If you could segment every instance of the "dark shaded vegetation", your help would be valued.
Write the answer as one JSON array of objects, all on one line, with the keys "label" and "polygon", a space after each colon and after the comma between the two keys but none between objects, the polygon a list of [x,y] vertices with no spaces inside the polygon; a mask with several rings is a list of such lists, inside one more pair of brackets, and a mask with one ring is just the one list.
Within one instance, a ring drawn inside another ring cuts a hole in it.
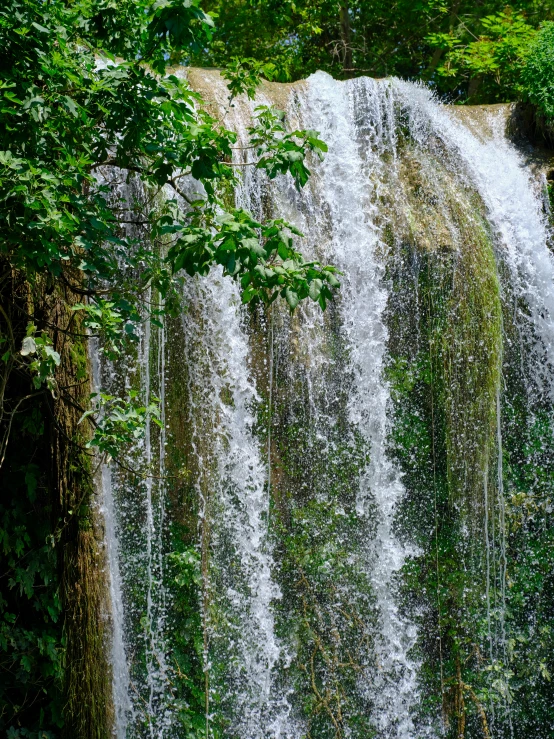
[{"label": "dark shaded vegetation", "polygon": [[[358,0],[274,0],[265,4],[254,0],[208,0],[204,6],[216,19],[216,27],[207,48],[207,58],[216,66],[225,66],[231,56],[252,58],[261,63],[273,65],[273,76],[282,81],[302,78],[320,69],[340,78],[366,74],[373,77],[394,76],[425,82],[448,100],[476,103],[508,102],[520,97],[527,98],[549,116],[546,99],[553,100],[551,25],[547,22],[554,20],[554,8],[549,0],[521,0],[507,4],[499,0],[487,0],[477,3],[466,1],[424,0],[393,3]],[[195,63],[206,64],[206,51],[192,55]]]}]

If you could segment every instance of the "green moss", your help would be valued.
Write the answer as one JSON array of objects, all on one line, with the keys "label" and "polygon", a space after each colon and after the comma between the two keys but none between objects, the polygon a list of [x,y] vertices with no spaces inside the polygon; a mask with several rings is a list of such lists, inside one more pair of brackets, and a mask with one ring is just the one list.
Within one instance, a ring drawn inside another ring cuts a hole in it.
[{"label": "green moss", "polygon": [[[485,665],[487,645],[485,512],[493,516],[496,462],[496,402],[500,388],[502,353],[502,310],[495,256],[482,205],[472,191],[464,189],[444,165],[444,159],[422,153],[415,155],[406,147],[400,184],[405,201],[401,209],[406,221],[394,216],[387,240],[389,276],[393,285],[387,313],[390,359],[387,370],[394,407],[394,423],[390,449],[403,471],[406,493],[398,511],[396,525],[398,536],[419,547],[419,553],[407,559],[400,578],[403,606],[420,628],[415,651],[421,661],[422,699],[418,711],[440,723],[441,714],[447,720],[447,737],[482,735],[483,711],[487,717],[489,680]],[[486,505],[485,484],[489,486]]]},{"label": "green moss", "polygon": [[548,174],[547,179],[547,183],[546,187],[549,206],[549,219],[551,228],[554,228],[554,170],[551,170]]},{"label": "green moss", "polygon": [[512,693],[512,719],[516,735],[537,739],[554,734],[554,697],[551,680],[554,673],[554,582],[552,560],[554,549],[554,527],[551,514],[554,503],[554,409],[546,387],[541,384],[542,365],[541,358],[535,354],[532,330],[524,336],[515,321],[513,309],[514,297],[508,288],[504,301],[504,316],[506,339],[504,355],[504,377],[505,389],[502,411],[502,431],[506,510],[506,619],[507,663],[504,668],[512,673],[509,681]]},{"label": "green moss", "polygon": [[271,428],[271,526],[274,543],[275,575],[284,597],[276,604],[276,629],[293,658],[290,666],[281,665],[281,678],[294,688],[290,698],[294,712],[306,724],[306,738],[331,739],[346,735],[365,739],[375,735],[367,699],[359,689],[360,673],[368,675],[374,658],[373,645],[376,617],[374,597],[365,566],[364,551],[373,534],[370,504],[365,519],[357,512],[357,492],[362,474],[369,461],[369,449],[348,419],[349,384],[345,377],[348,358],[341,336],[339,314],[332,308],[325,314],[325,325],[314,338],[323,357],[329,358],[314,367],[311,351],[297,339],[298,319],[274,313],[275,347],[287,346],[290,352],[280,352],[273,365],[272,402],[270,409],[267,372],[268,332],[257,316],[254,334],[256,369],[260,373],[262,400],[258,409],[259,435],[265,448]]},{"label": "green moss", "polygon": [[452,274],[446,277],[452,284],[444,322],[439,319],[430,339],[430,349],[434,371],[442,375],[445,391],[444,397],[447,429],[448,482],[453,502],[463,507],[474,525],[474,531],[481,532],[484,518],[483,483],[495,456],[496,400],[500,389],[502,341],[502,317],[498,276],[491,242],[483,224],[460,219],[461,235],[464,245],[451,264]]}]

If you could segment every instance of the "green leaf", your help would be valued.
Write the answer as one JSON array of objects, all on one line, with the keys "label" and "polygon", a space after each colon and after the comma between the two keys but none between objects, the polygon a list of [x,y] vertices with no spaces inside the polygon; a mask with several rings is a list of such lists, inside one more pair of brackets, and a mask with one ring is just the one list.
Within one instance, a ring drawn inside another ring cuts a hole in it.
[{"label": "green leaf", "polygon": [[309,289],[309,295],[312,300],[317,301],[321,292],[323,284],[322,280],[318,279],[314,279],[310,284]]},{"label": "green leaf", "polygon": [[340,286],[340,282],[339,281],[332,272],[325,271],[324,276],[327,281],[331,286],[332,287],[336,288]]},{"label": "green leaf", "polygon": [[299,296],[295,291],[290,288],[286,288],[285,293],[286,300],[291,310],[294,310],[297,306],[299,302]]},{"label": "green leaf", "polygon": [[35,354],[37,350],[35,339],[30,336],[28,336],[23,339],[22,346],[20,353],[23,356],[27,356],[31,354]]},{"label": "green leaf", "polygon": [[39,24],[33,21],[31,25],[42,33],[50,34],[50,30]]},{"label": "green leaf", "polygon": [[70,113],[76,117],[77,117],[78,113],[77,107],[75,103],[71,98],[67,96],[63,96],[64,105],[68,109]]}]

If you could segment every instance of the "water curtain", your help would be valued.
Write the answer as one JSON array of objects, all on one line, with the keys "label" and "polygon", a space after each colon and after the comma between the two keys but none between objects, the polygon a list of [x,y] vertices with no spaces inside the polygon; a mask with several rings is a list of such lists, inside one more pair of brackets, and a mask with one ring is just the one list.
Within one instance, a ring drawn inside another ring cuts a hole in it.
[{"label": "water curtain", "polygon": [[[535,698],[519,688],[513,658],[530,659],[525,622],[541,622],[540,605],[513,599],[510,590],[524,587],[525,565],[548,535],[528,512],[548,505],[551,481],[554,326],[554,259],[549,248],[549,218],[540,178],[505,135],[507,108],[461,112],[438,104],[424,87],[393,80],[358,79],[339,83],[321,72],[294,86],[266,84],[255,104],[240,99],[229,108],[226,89],[216,72],[197,70],[189,76],[243,142],[259,102],[285,109],[287,127],[317,129],[330,148],[324,161],[312,163],[313,177],[300,193],[289,179],[271,180],[247,165],[234,199],[257,217],[285,217],[306,234],[301,246],[306,257],[336,264],[343,274],[340,297],[325,313],[305,304],[291,316],[285,307],[245,309],[235,284],[215,269],[208,277],[183,281],[184,313],[159,325],[145,323],[137,351],[114,364],[97,361],[94,380],[101,386],[161,399],[162,420],[131,453],[142,478],[105,466],[101,482],[110,583],[116,736],[121,738],[232,737],[236,739],[498,737],[531,735],[526,716],[548,714],[548,681],[537,682]],[[248,165],[253,153],[238,149],[236,161]],[[139,182],[123,196],[141,197]]]}]

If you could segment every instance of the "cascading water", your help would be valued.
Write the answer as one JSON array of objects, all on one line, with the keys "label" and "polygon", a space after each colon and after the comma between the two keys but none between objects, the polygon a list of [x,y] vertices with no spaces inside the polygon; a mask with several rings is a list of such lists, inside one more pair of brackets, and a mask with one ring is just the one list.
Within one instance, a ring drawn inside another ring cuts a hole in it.
[{"label": "cascading water", "polygon": [[[171,726],[170,691],[165,634],[167,607],[164,577],[164,553],[165,493],[163,479],[165,475],[165,429],[153,437],[152,421],[148,419],[144,441],[130,453],[138,475],[138,480],[126,470],[104,468],[102,475],[106,511],[105,515],[114,627],[114,694],[116,733],[118,737],[133,736],[138,724],[147,727],[145,736],[160,737]],[[128,392],[132,387],[132,381],[139,386],[148,405],[152,400],[152,394],[164,401],[164,330],[151,327],[146,323],[138,347],[135,367],[105,364],[102,385],[111,389],[119,386],[118,377],[125,375],[124,387]],[[151,377],[151,371],[155,371],[155,381]],[[162,424],[166,416],[162,410]]]},{"label": "cascading water", "polygon": [[[522,373],[525,377],[525,395],[532,426],[539,398],[552,397],[554,357],[554,257],[548,246],[547,211],[540,190],[540,180],[526,167],[524,158],[506,138],[506,111],[497,109],[488,112],[480,130],[471,119],[464,126],[454,112],[436,104],[425,89],[404,83],[396,83],[402,103],[408,108],[412,137],[423,142],[431,136],[440,137],[453,157],[459,158],[461,177],[478,191],[485,205],[496,249],[499,268],[505,270],[505,300],[527,357]],[[493,639],[490,633],[490,562],[487,563],[487,605],[491,662],[508,665],[506,594],[508,573],[506,507],[503,463],[501,386],[496,391],[496,411],[497,498],[492,520],[492,533],[489,541],[489,516],[484,520],[487,561],[492,555],[498,592],[495,607],[497,613],[496,658],[492,656]],[[503,705],[507,718],[506,736],[514,737],[511,711],[505,687]],[[494,706],[491,706],[492,728],[494,732]],[[503,332],[508,343],[511,339]]]},{"label": "cascading water", "polygon": [[[166,458],[172,416],[184,411],[187,421],[187,471],[199,501],[197,549],[201,560],[200,594],[193,607],[202,611],[203,667],[206,677],[206,732],[210,734],[211,695],[225,696],[226,716],[232,718],[232,730],[243,736],[295,737],[287,697],[273,688],[273,666],[283,655],[274,633],[271,603],[280,595],[271,578],[271,548],[267,540],[267,470],[251,427],[255,421],[251,408],[257,397],[247,366],[247,342],[237,286],[215,274],[207,279],[186,284],[183,297],[186,309],[172,356],[166,341],[167,326],[154,327],[146,321],[135,356],[119,360],[115,368],[108,363],[96,372],[105,387],[121,392],[119,377],[126,375],[125,390],[138,386],[146,404],[157,398],[161,407],[159,431],[148,419],[144,441],[132,452],[140,482],[125,470],[115,469],[115,486],[107,466],[103,470],[104,510],[113,617],[114,705],[117,736],[178,737],[174,718],[179,702],[172,679],[174,670],[167,632],[168,611],[173,603],[166,589],[168,548],[166,526],[167,485],[176,477],[168,473]],[[184,362],[184,375],[177,379],[179,404],[166,402],[166,361],[170,355],[176,363]],[[149,293],[147,300],[152,303],[157,298]]]},{"label": "cascading water", "polygon": [[[147,321],[140,347],[139,364],[143,385],[142,390],[147,406],[151,403],[153,389],[150,376],[152,364],[156,370],[159,392],[162,425],[157,450],[157,474],[155,479],[151,472],[155,449],[152,438],[152,420],[147,418],[144,445],[144,460],[146,464],[146,473],[144,481],[146,524],[145,536],[146,542],[146,617],[143,624],[144,628],[147,694],[146,707],[147,715],[156,719],[149,722],[150,737],[163,736],[164,728],[171,725],[171,718],[167,709],[166,696],[169,688],[165,638],[164,634],[166,615],[166,597],[164,579],[163,531],[165,523],[165,491],[164,487],[165,469],[165,329],[162,324],[157,333],[156,361],[153,362],[152,341],[152,326]],[[146,299],[153,300],[150,292]]]},{"label": "cascading water", "polygon": [[[515,307],[523,331],[535,331],[544,345],[543,356],[551,369],[554,350],[554,260],[547,242],[547,225],[544,200],[540,191],[540,181],[525,165],[525,159],[505,137],[506,111],[498,110],[488,112],[485,131],[480,135],[457,119],[455,113],[436,104],[425,88],[396,82],[402,102],[408,107],[412,135],[417,139],[425,139],[431,135],[439,137],[453,154],[459,156],[465,168],[465,179],[476,189],[486,205],[490,222],[501,250],[501,259],[509,266],[514,293],[525,300],[526,310]],[[546,383],[552,385],[551,373]]]},{"label": "cascading water", "polygon": [[[106,559],[109,572],[109,597],[111,608],[112,637],[110,654],[112,669],[115,735],[119,739],[125,739],[128,720],[133,718],[133,709],[129,694],[130,683],[128,665],[125,650],[123,630],[123,612],[122,581],[119,562],[118,541],[115,519],[115,508],[111,470],[107,464],[103,464],[100,471],[98,487],[100,491],[100,513],[104,522]],[[98,345],[94,343],[91,350],[92,382],[95,393],[100,390],[100,367]]]},{"label": "cascading water", "polygon": [[380,629],[376,647],[379,669],[370,690],[374,695],[378,730],[382,736],[395,736],[404,739],[415,735],[409,709],[417,698],[414,664],[408,655],[414,641],[414,630],[399,614],[393,587],[393,578],[404,562],[405,550],[393,536],[392,528],[396,505],[402,494],[402,483],[398,471],[387,456],[389,390],[383,374],[388,333],[383,318],[388,296],[383,264],[379,257],[383,244],[376,206],[376,197],[385,164],[385,154],[395,155],[395,123],[391,88],[366,78],[339,85],[326,75],[318,74],[308,80],[307,103],[311,127],[319,127],[325,140],[329,142],[330,152],[321,169],[321,193],[328,207],[333,231],[331,245],[324,258],[338,265],[345,275],[345,293],[341,308],[344,331],[354,377],[353,392],[349,400],[349,416],[369,445],[371,461],[361,478],[357,501],[357,511],[361,518],[370,517],[372,498],[377,506],[377,525],[375,541],[368,545],[366,567],[374,585],[379,611]]},{"label": "cascading water", "polygon": [[[365,79],[341,85],[322,73],[308,79],[307,89],[300,92],[289,108],[288,115],[297,119],[302,128],[318,129],[329,146],[329,154],[314,175],[312,186],[299,196],[294,196],[291,208],[291,190],[274,186],[273,212],[294,222],[306,236],[305,250],[308,255],[337,265],[345,274],[344,296],[341,305],[341,338],[350,357],[342,372],[353,376],[352,391],[348,401],[348,419],[370,449],[371,461],[358,480],[356,507],[360,531],[365,538],[363,549],[363,569],[373,584],[377,600],[380,624],[376,647],[378,668],[360,679],[359,689],[372,705],[378,728],[383,736],[412,737],[414,730],[409,711],[417,696],[414,665],[408,655],[414,639],[414,629],[400,617],[393,593],[392,579],[404,561],[404,548],[393,538],[392,529],[395,504],[402,492],[401,480],[386,454],[388,387],[383,375],[387,336],[383,316],[388,293],[383,283],[383,267],[379,260],[381,241],[374,199],[384,167],[383,156],[386,152],[394,153],[395,124],[390,87]],[[322,378],[321,359],[313,358],[307,377],[312,410],[303,421],[318,430],[324,425],[319,417],[322,411],[328,414],[337,381],[336,377]],[[314,318],[309,316],[297,330],[295,340],[316,350],[321,345],[314,330]],[[246,197],[246,207],[257,208],[259,186],[255,178],[250,178],[251,198]],[[318,405],[313,398],[318,381],[326,396]],[[377,522],[372,518],[377,508]]]},{"label": "cascading water", "polygon": [[[517,561],[536,558],[535,541],[545,534],[516,507],[548,505],[547,473],[523,479],[516,466],[550,468],[554,347],[554,268],[540,186],[503,130],[503,111],[493,111],[479,123],[436,103],[423,87],[393,80],[337,82],[319,73],[291,87],[267,84],[258,101],[285,109],[287,125],[318,130],[330,149],[301,193],[285,178],[272,181],[249,165],[236,192],[237,204],[260,217],[283,217],[302,230],[305,257],[335,264],[343,274],[339,299],[323,315],[313,304],[300,306],[294,316],[277,303],[269,310],[241,308],[238,286],[215,269],[208,277],[184,280],[184,313],[160,327],[146,325],[136,356],[96,373],[105,387],[140,389],[145,399],[160,397],[163,428],[148,428],[145,443],[132,453],[144,476],[137,484],[125,472],[105,469],[102,475],[113,616],[114,699],[117,738],[203,736],[241,739],[495,737],[539,737],[546,718],[526,725],[514,700],[513,644],[531,644],[533,638],[509,589],[526,577]],[[190,76],[245,145],[256,106],[240,99],[229,108],[222,79],[214,72],[197,71]],[[238,148],[235,162],[252,163],[253,152]],[[532,544],[523,532],[533,529]]]},{"label": "cascading water", "polygon": [[[183,346],[189,367],[186,401],[188,405],[191,440],[196,466],[196,484],[201,506],[201,545],[205,556],[203,589],[207,637],[205,670],[213,673],[211,692],[219,692],[232,720],[230,731],[246,739],[264,735],[279,737],[290,736],[287,701],[274,690],[273,670],[281,655],[280,645],[275,636],[271,603],[281,596],[273,581],[271,552],[267,539],[268,498],[267,493],[267,473],[260,446],[253,433],[253,407],[258,397],[248,371],[248,345],[242,322],[239,293],[235,285],[216,273],[206,280],[196,280],[186,287],[185,300],[190,309],[183,317]],[[219,623],[225,621],[225,630]]]}]

